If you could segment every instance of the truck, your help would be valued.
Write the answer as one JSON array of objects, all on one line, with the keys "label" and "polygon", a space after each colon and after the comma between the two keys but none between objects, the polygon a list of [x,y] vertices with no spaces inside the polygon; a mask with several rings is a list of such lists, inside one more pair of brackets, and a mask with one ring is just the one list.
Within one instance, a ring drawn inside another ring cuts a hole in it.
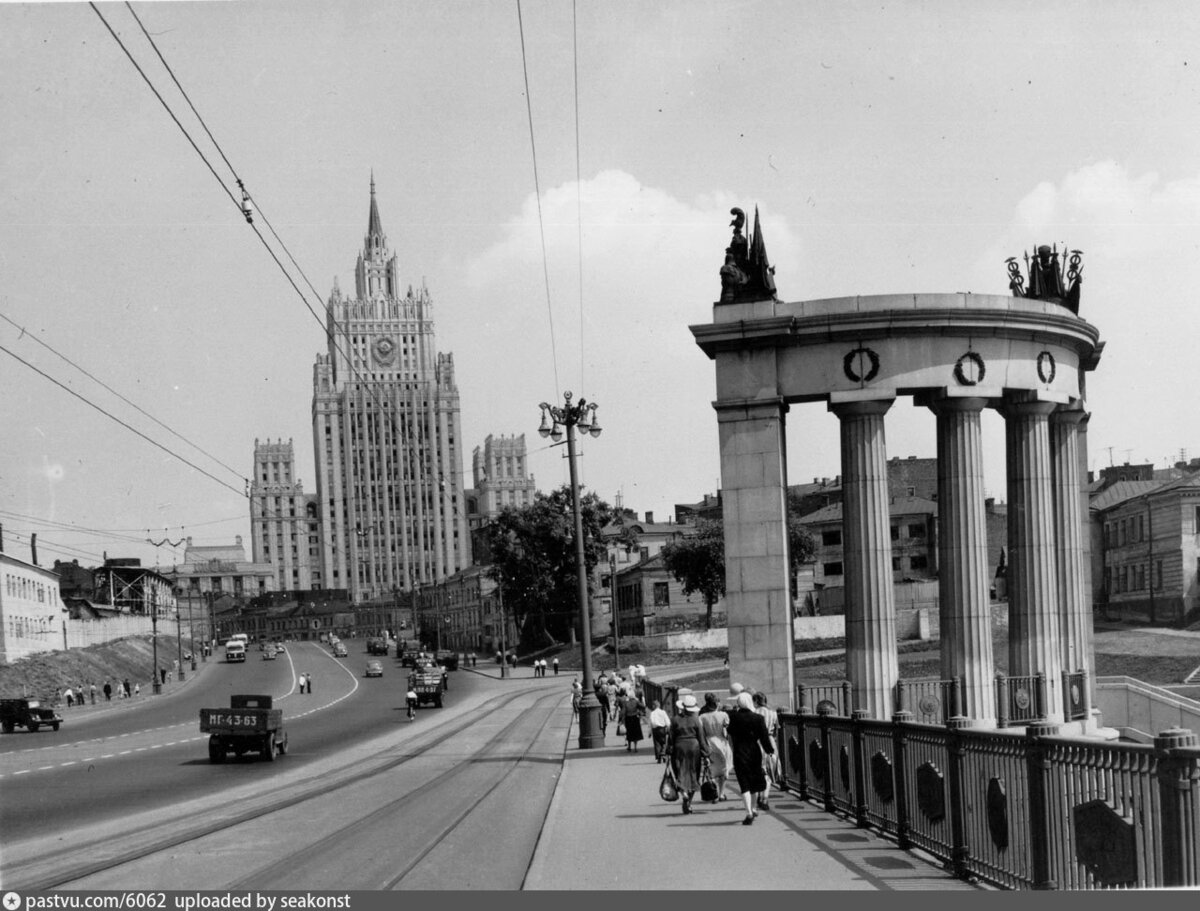
[{"label": "truck", "polygon": [[389,647],[387,639],[382,637],[373,637],[368,639],[366,647],[368,655],[380,655],[384,656],[388,655]]},{"label": "truck", "polygon": [[231,663],[236,662],[244,662],[246,657],[246,648],[245,643],[240,640],[235,638],[228,641],[225,645],[225,649],[226,661]]},{"label": "truck", "polygon": [[36,732],[43,726],[50,727],[57,732],[63,719],[51,708],[42,706],[39,699],[23,697],[0,699],[0,728],[5,733],[13,733],[16,727],[24,727],[30,732]]},{"label": "truck", "polygon": [[439,708],[443,706],[443,694],[446,688],[446,676],[442,668],[430,661],[426,660],[417,663],[409,677],[409,688],[417,694],[418,705],[432,704]]},{"label": "truck", "polygon": [[274,761],[277,755],[286,755],[289,740],[283,724],[282,709],[272,708],[272,697],[268,695],[236,695],[230,695],[230,708],[200,708],[200,732],[209,734],[208,749],[210,763],[222,763],[231,751],[239,758],[247,753],[257,753],[263,760]]}]

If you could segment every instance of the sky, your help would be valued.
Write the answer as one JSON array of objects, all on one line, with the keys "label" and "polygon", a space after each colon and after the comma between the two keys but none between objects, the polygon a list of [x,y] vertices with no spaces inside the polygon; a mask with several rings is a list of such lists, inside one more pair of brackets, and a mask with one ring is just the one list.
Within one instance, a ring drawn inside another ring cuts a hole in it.
[{"label": "sky", "polygon": [[[289,2],[151,2],[132,5],[219,146],[215,148],[123,2],[96,5],[205,156],[198,155],[89,3],[0,4],[0,514],[6,551],[28,560],[30,535],[37,532],[39,563],[131,555],[159,565],[182,561],[183,545],[250,544],[246,488],[256,440],[293,440],[304,490],[315,493],[310,412],[313,362],[326,343],[318,315],[335,282],[351,291],[374,175],[382,224],[405,284],[430,290],[439,350],[453,353],[461,402],[464,486],[471,486],[471,453],[489,435],[525,435],[531,472],[542,491],[568,482],[564,453],[537,435],[540,402],[562,403],[565,391],[598,403],[602,434],[581,444],[580,479],[586,489],[662,521],[720,487],[713,365],[696,345],[688,326],[711,322],[732,207],[758,211],[782,301],[903,292],[1008,293],[1004,260],[1050,242],[1085,252],[1080,316],[1097,327],[1106,347],[1087,388],[1089,467],[1149,461],[1159,468],[1200,454],[1200,423],[1189,402],[1200,385],[1195,294],[1200,284],[1200,22],[1189,2],[760,2],[540,0]],[[839,475],[838,423],[822,404],[792,406],[787,433],[790,483]],[[900,399],[886,418],[888,456],[935,456],[934,416]],[[1003,421],[984,414],[986,491],[1005,499]],[[263,243],[239,212],[234,172],[254,197]]]}]

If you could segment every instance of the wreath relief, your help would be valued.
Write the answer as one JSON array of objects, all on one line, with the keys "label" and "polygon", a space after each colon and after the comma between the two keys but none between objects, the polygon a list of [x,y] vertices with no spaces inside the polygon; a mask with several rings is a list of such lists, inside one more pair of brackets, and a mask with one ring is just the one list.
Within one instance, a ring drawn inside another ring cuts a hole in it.
[{"label": "wreath relief", "polygon": [[1039,377],[1043,383],[1049,384],[1053,382],[1056,375],[1056,365],[1055,360],[1051,352],[1047,351],[1043,351],[1038,355],[1037,362],[1037,372]]},{"label": "wreath relief", "polygon": [[[843,359],[843,371],[847,378],[853,382],[860,383],[868,383],[878,375],[880,363],[877,353],[866,347],[861,346],[848,352]],[[866,358],[868,363],[865,371],[862,370],[863,358]]]},{"label": "wreath relief", "polygon": [[[983,381],[986,374],[986,368],[983,358],[977,353],[973,351],[968,351],[958,358],[953,370],[953,375],[960,386],[974,386]],[[974,377],[969,377],[964,369],[965,363],[971,363]]]}]

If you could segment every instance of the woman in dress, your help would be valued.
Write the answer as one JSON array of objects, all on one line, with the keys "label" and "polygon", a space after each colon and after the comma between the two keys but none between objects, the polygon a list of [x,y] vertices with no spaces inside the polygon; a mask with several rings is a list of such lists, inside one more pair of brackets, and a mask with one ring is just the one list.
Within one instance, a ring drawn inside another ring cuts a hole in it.
[{"label": "woman in dress", "polygon": [[704,698],[706,703],[698,716],[709,746],[710,773],[717,788],[718,800],[726,800],[725,786],[733,761],[733,753],[726,735],[730,716],[719,708],[716,696],[712,693],[707,693]]},{"label": "woman in dress", "polygon": [[682,813],[692,814],[691,802],[695,792],[700,786],[701,766],[703,760],[709,758],[710,753],[706,737],[698,715],[699,707],[694,695],[687,694],[675,704],[679,713],[672,719],[668,744],[668,750],[673,771],[682,799]]},{"label": "woman in dress", "polygon": [[625,734],[627,745],[627,751],[637,752],[639,743],[643,738],[641,723],[641,718],[645,708],[643,703],[634,695],[630,694],[624,700],[623,706]]},{"label": "woman in dress", "polygon": [[751,802],[754,797],[760,798],[766,787],[766,778],[763,768],[763,755],[774,750],[766,729],[766,723],[762,716],[755,712],[752,697],[744,691],[737,696],[735,710],[729,714],[728,736],[732,746],[734,771],[741,791],[747,814],[742,825],[751,825],[758,813]]},{"label": "woman in dress", "polygon": [[766,784],[762,794],[757,803],[758,808],[769,810],[769,796],[772,783],[780,779],[779,768],[778,742],[777,735],[779,727],[778,715],[776,711],[768,706],[766,694],[757,691],[753,696],[756,713],[763,717],[772,747],[772,751],[763,757],[763,765]]}]

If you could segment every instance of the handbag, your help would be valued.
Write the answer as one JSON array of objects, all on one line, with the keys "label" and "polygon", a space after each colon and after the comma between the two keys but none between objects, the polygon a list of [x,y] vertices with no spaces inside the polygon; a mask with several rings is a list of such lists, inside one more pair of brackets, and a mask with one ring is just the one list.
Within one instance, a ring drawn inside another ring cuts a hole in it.
[{"label": "handbag", "polygon": [[662,779],[660,783],[659,794],[664,801],[672,802],[678,800],[679,796],[679,790],[670,763],[668,762]]},{"label": "handbag", "polygon": [[617,725],[616,734],[620,736],[625,734],[625,726],[623,720],[619,720]]},{"label": "handbag", "polygon": [[700,792],[701,800],[707,802],[717,802],[719,795],[718,787],[711,775],[709,763],[707,761],[702,765],[701,776],[701,783]]}]

